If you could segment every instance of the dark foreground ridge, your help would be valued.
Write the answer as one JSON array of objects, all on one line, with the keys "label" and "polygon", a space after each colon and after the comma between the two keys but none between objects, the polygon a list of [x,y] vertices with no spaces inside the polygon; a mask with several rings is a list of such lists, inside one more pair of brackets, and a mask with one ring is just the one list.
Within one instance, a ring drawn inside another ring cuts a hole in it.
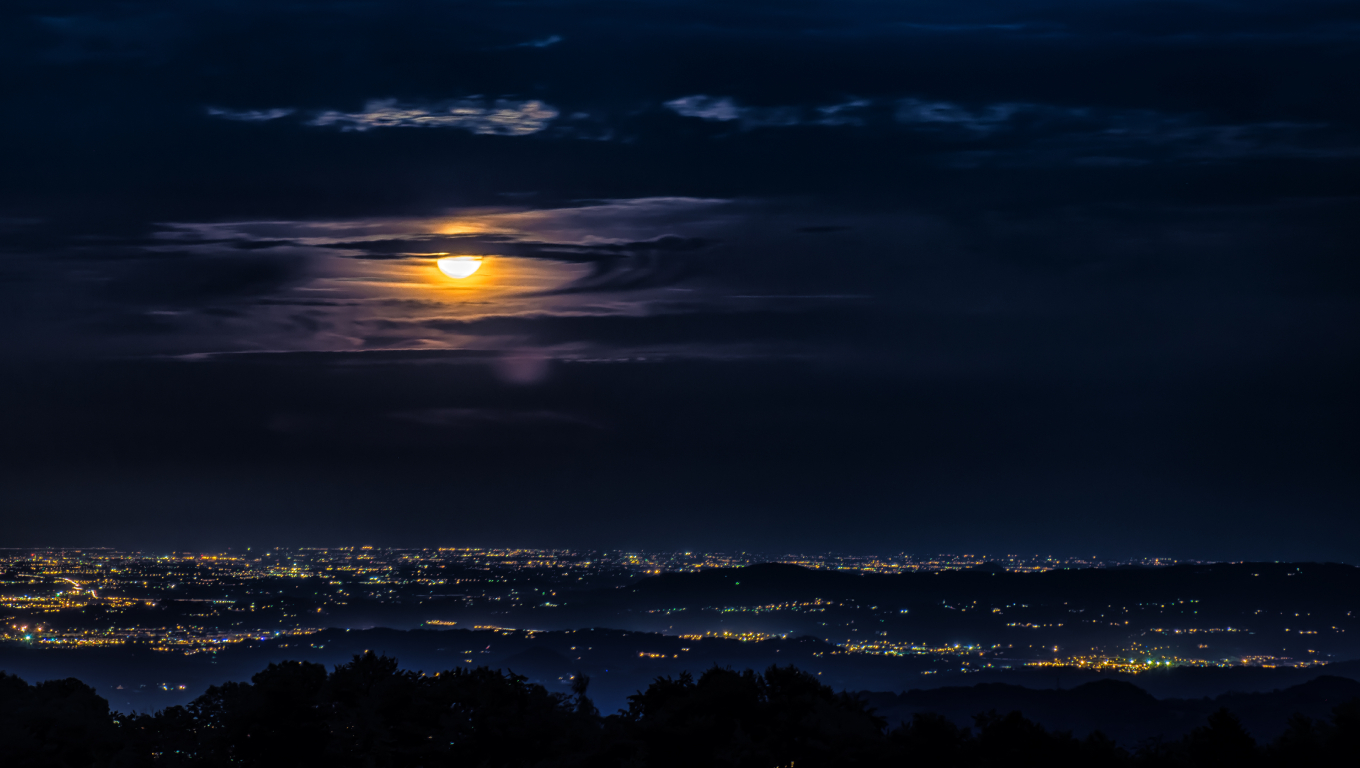
[{"label": "dark foreground ridge", "polygon": [[[118,715],[88,686],[74,678],[30,684],[0,672],[0,755],[5,768],[171,766],[734,766],[762,768],[781,766],[1353,766],[1360,757],[1360,697],[1338,704],[1324,720],[1296,714],[1273,743],[1258,744],[1229,709],[1214,710],[1183,738],[1123,746],[1096,730],[1080,740],[1067,731],[1050,731],[1017,711],[976,713],[972,727],[961,728],[941,714],[918,712],[893,728],[860,697],[835,691],[794,667],[770,666],[763,674],[715,667],[698,676],[659,677],[616,715],[601,716],[587,695],[589,678],[578,676],[570,694],[553,693],[523,677],[483,667],[427,674],[400,669],[395,659],[366,652],[328,673],[322,665],[306,662],[271,664],[248,683],[217,685],[185,707],[171,707],[155,714]],[[1095,698],[1108,692],[1107,712],[1117,713],[1119,700],[1146,708],[1150,697],[1117,683],[1107,692],[1097,686],[1084,693]]]}]

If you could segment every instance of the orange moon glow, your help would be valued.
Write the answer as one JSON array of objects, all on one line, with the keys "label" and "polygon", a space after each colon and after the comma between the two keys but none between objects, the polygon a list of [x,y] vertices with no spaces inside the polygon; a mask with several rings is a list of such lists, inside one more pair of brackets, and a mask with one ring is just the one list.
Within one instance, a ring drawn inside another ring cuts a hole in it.
[{"label": "orange moon glow", "polygon": [[449,256],[438,259],[436,263],[440,271],[450,278],[461,279],[468,277],[478,271],[482,264],[482,256]]}]

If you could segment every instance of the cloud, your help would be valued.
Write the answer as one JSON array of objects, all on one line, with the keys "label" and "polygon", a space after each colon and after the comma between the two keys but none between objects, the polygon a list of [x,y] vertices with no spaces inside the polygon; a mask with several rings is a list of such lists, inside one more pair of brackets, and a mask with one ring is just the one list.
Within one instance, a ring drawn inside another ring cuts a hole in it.
[{"label": "cloud", "polygon": [[1202,114],[1140,109],[1080,107],[1036,103],[1002,102],[971,108],[952,102],[906,98],[896,101],[894,121],[920,134],[934,134],[946,141],[984,142],[995,138],[1006,142],[999,147],[949,153],[960,166],[991,162],[1014,166],[1066,164],[1117,167],[1169,161],[1215,162],[1251,157],[1340,158],[1357,156],[1353,137],[1325,123],[1281,122],[1215,123]]},{"label": "cloud", "polygon": [[873,105],[869,100],[855,99],[839,104],[817,107],[810,113],[800,107],[792,106],[751,107],[741,106],[731,97],[715,97],[700,94],[682,97],[665,102],[664,106],[682,116],[717,122],[728,122],[739,121],[744,129],[760,127],[786,127],[800,125],[861,125],[864,121],[852,112]]},{"label": "cloud", "polygon": [[666,107],[685,117],[692,117],[714,121],[734,121],[741,118],[741,110],[731,98],[725,97],[710,97],[706,95],[691,95],[665,102]]},{"label": "cloud", "polygon": [[116,270],[109,270],[98,290],[101,297],[136,306],[154,306],[197,307],[209,302],[252,298],[275,293],[305,280],[306,260],[298,255],[272,256],[249,254],[234,255],[202,254],[184,252],[130,263]]},{"label": "cloud", "polygon": [[278,119],[293,114],[296,110],[289,108],[277,108],[265,110],[256,110],[236,111],[213,107],[209,107],[205,109],[209,115],[235,121],[256,122],[263,122]]},{"label": "cloud", "polygon": [[820,107],[816,110],[822,116],[813,122],[822,125],[863,125],[862,117],[850,113],[872,106],[873,102],[865,99],[853,99],[844,103]]},{"label": "cloud", "polygon": [[646,241],[623,242],[599,242],[586,245],[574,244],[540,243],[529,243],[533,248],[527,255],[542,255],[548,258],[558,258],[557,254],[570,260],[580,259],[590,261],[613,258],[651,252],[681,252],[701,250],[714,244],[710,241],[702,238],[663,235]]},{"label": "cloud", "polygon": [[832,105],[805,108],[796,106],[746,107],[732,97],[698,94],[665,101],[663,106],[680,115],[712,122],[739,124],[741,128],[811,126],[854,126],[868,129],[905,131],[915,136],[918,145],[953,167],[976,167],[981,165],[1028,166],[1065,165],[1119,167],[1164,162],[1220,162],[1242,158],[1346,158],[1358,156],[1354,132],[1323,122],[1284,121],[1224,123],[1202,113],[1009,101],[967,105],[959,102],[911,97],[870,99],[856,98]]},{"label": "cloud", "polygon": [[793,125],[864,125],[865,120],[860,111],[875,104],[869,99],[855,98],[832,105],[814,107],[810,110],[799,106],[741,106],[732,98],[697,94],[690,97],[682,97],[665,102],[666,109],[674,111],[682,117],[693,117],[716,122],[740,121],[743,128],[786,128]]},{"label": "cloud", "polygon": [[513,47],[521,47],[544,48],[554,45],[564,40],[562,36],[554,34],[542,39],[529,41],[517,44]]},{"label": "cloud", "polygon": [[897,121],[904,124],[958,127],[981,132],[988,132],[1007,122],[1027,105],[1004,103],[991,105],[979,111],[970,111],[954,103],[937,101],[931,102],[907,97],[899,102],[895,115]]},{"label": "cloud", "polygon": [[547,291],[543,295],[628,291],[672,285],[686,278],[695,276],[694,261],[677,255],[694,253],[710,247],[713,243],[704,239],[666,235],[652,240],[626,243],[597,244],[590,246],[547,246],[542,249],[543,258],[565,257],[591,261],[591,272],[569,285]]},{"label": "cloud", "polygon": [[379,321],[373,325],[399,339],[446,335],[457,336],[465,346],[499,351],[498,366],[507,364],[532,365],[535,359],[641,361],[679,356],[718,359],[751,358],[802,358],[862,354],[903,331],[901,325],[865,306],[821,298],[758,305],[748,299],[727,309],[712,305],[652,305],[648,314],[602,313],[491,315],[476,317],[431,317]]},{"label": "cloud", "polygon": [[541,131],[560,114],[557,109],[537,100],[516,101],[499,99],[490,104],[474,99],[459,100],[443,106],[401,105],[396,98],[367,101],[364,111],[358,113],[324,112],[307,123],[314,126],[339,125],[343,131],[365,131],[376,128],[395,127],[439,128],[459,128],[479,134],[504,135],[528,135]]}]

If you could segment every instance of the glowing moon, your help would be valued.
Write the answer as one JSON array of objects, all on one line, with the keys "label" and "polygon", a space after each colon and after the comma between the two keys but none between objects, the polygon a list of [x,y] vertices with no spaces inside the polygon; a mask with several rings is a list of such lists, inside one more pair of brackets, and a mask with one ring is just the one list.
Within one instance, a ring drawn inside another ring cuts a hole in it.
[{"label": "glowing moon", "polygon": [[468,277],[478,271],[482,264],[482,256],[449,256],[437,259],[436,264],[441,272],[450,278],[461,279]]}]

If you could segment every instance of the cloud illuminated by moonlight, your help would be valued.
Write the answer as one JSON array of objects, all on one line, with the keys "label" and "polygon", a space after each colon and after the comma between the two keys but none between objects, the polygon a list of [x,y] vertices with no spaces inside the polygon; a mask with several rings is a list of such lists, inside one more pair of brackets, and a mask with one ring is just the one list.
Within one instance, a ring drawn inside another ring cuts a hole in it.
[{"label": "cloud illuminated by moonlight", "polygon": [[554,108],[537,100],[515,101],[500,99],[491,104],[471,99],[461,100],[441,107],[406,105],[399,104],[396,99],[369,100],[362,112],[346,113],[327,111],[310,121],[308,125],[321,126],[339,125],[343,131],[365,131],[376,128],[396,127],[445,128],[461,128],[479,134],[512,135],[528,135],[542,130],[560,113]]}]

